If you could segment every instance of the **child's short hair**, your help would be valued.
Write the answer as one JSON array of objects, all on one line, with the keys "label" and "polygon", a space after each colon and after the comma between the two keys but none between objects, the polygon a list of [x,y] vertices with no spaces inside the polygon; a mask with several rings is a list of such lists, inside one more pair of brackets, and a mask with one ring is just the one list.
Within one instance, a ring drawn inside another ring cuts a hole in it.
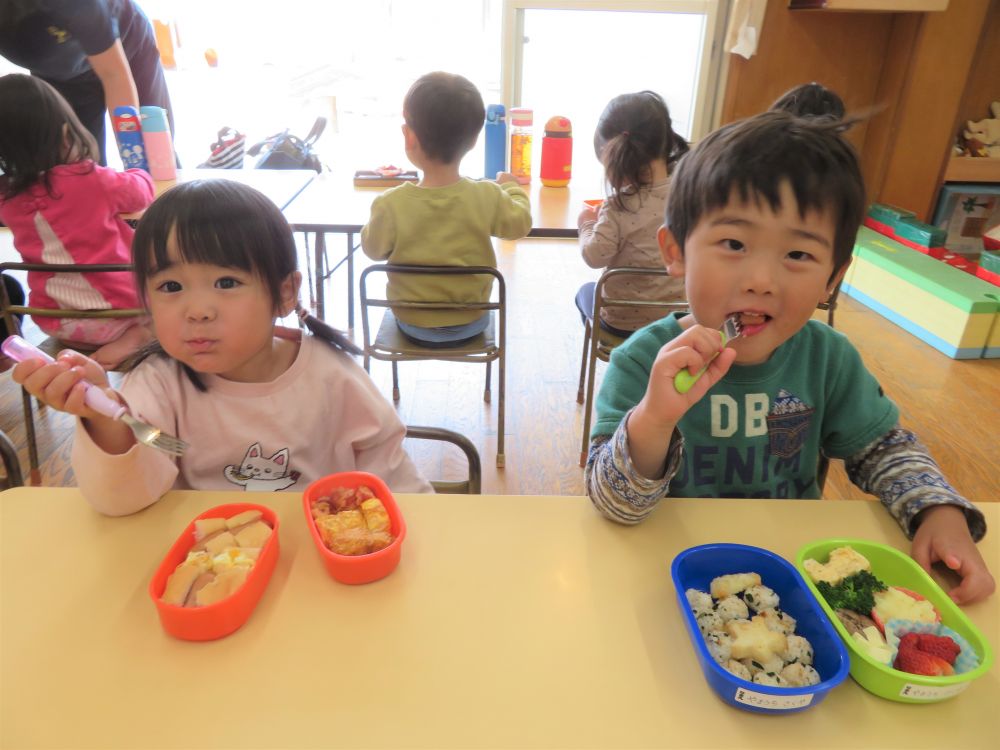
[{"label": "child's short hair", "polygon": [[766,201],[775,212],[780,206],[780,185],[787,180],[795,196],[800,214],[804,216],[807,210],[829,211],[834,221],[834,274],[849,262],[866,204],[864,184],[855,150],[841,134],[845,124],[829,119],[802,119],[783,111],[769,111],[722,127],[709,135],[681,160],[673,176],[666,212],[666,224],[682,251],[687,238],[705,214],[725,207],[736,192],[742,201]]},{"label": "child's short hair", "polygon": [[184,262],[209,264],[242,269],[260,278],[267,288],[275,308],[281,303],[281,283],[297,269],[297,255],[293,235],[282,213],[274,203],[254,188],[226,179],[208,179],[179,184],[158,197],[145,212],[137,227],[132,246],[135,279],[140,296],[146,302],[146,282],[153,275],[170,265],[167,246],[171,233],[175,233],[177,249]]},{"label": "child's short hair", "polygon": [[0,198],[10,198],[40,182],[51,196],[48,171],[59,165],[91,159],[99,152],[93,136],[84,127],[70,105],[58,91],[41,78],[23,74],[8,74],[0,78],[0,173]]},{"label": "child's short hair", "polygon": [[409,89],[404,99],[404,119],[416,136],[424,153],[431,159],[445,163],[453,163],[472,148],[485,121],[485,107],[480,93],[470,81],[459,75],[442,72],[433,72],[420,77]]},{"label": "child's short hair", "polygon": [[840,120],[844,117],[846,110],[844,102],[836,92],[816,82],[812,82],[794,87],[783,94],[771,105],[770,110],[783,110],[800,117],[829,117],[836,120]]}]

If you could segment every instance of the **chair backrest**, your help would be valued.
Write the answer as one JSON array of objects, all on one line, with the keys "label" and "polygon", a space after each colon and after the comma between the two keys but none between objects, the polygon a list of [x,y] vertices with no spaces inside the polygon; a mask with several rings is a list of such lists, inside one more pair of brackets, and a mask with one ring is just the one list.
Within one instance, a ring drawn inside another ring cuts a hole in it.
[{"label": "chair backrest", "polygon": [[[33,307],[29,305],[12,305],[4,287],[0,284],[0,313],[5,321],[9,332],[21,334],[20,321],[17,316],[26,314],[35,317],[62,318],[123,318],[144,316],[149,313],[141,308],[85,310],[56,309]],[[131,264],[55,264],[10,262],[0,264],[0,273],[11,271],[43,272],[58,274],[70,274],[116,272],[129,272],[133,270]]]},{"label": "chair backrest", "polygon": [[6,433],[0,430],[0,457],[6,472],[6,487],[10,488],[23,486],[23,478],[16,449]]},{"label": "chair backrest", "polygon": [[[363,343],[366,354],[379,358],[373,347],[375,338],[372,331],[369,308],[390,308],[394,310],[480,311],[496,311],[498,320],[496,339],[496,351],[505,349],[506,337],[506,285],[502,274],[496,268],[484,266],[427,266],[384,264],[376,264],[366,268],[361,274],[359,282],[363,337]],[[495,279],[496,299],[483,302],[428,301],[418,300],[389,300],[385,297],[373,297],[368,292],[368,276],[379,274],[404,274],[434,276],[466,276],[489,275]],[[409,357],[401,355],[393,358],[404,359],[410,358],[421,359],[464,360],[476,355],[445,349],[434,350],[434,357],[427,356],[427,352],[417,356]],[[495,358],[496,352],[491,352],[489,358]]]},{"label": "chair backrest", "polygon": [[444,428],[417,426],[406,426],[406,438],[433,440],[451,443],[455,445],[463,451],[468,461],[468,478],[464,481],[454,481],[434,480],[430,481],[436,492],[446,494],[481,494],[481,478],[482,474],[480,457],[476,448],[464,435]]},{"label": "chair backrest", "polygon": [[834,326],[834,315],[837,307],[840,290],[841,291],[842,279],[836,286],[827,301],[818,304],[817,309],[823,310],[827,311],[827,323],[832,329]]},{"label": "chair backrest", "polygon": [[606,361],[612,350],[623,340],[604,330],[599,324],[601,310],[611,308],[650,309],[660,311],[665,315],[670,312],[687,312],[689,308],[687,302],[670,302],[654,300],[625,299],[608,297],[606,293],[607,283],[612,280],[629,276],[638,277],[664,277],[669,275],[665,268],[614,267],[604,271],[595,287],[592,332],[594,351],[601,360]]}]

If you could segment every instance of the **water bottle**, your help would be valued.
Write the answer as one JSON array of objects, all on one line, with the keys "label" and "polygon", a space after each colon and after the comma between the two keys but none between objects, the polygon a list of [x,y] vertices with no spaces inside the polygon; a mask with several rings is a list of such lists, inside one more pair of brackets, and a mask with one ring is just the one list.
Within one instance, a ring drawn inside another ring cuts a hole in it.
[{"label": "water bottle", "polygon": [[176,164],[169,125],[165,109],[155,106],[142,106],[140,110],[142,125],[142,135],[145,148],[149,171],[154,180],[172,180],[177,178]]},{"label": "water bottle", "polygon": [[485,152],[485,178],[491,180],[495,179],[498,173],[506,171],[506,131],[505,110],[503,104],[492,104],[487,106],[484,130]]},{"label": "water bottle", "polygon": [[112,120],[117,144],[124,168],[137,168],[149,171],[143,142],[141,121],[139,115],[135,108],[130,106],[119,106],[114,109]]},{"label": "water bottle", "polygon": [[553,116],[546,122],[544,134],[542,141],[542,152],[540,174],[543,185],[551,187],[565,187],[569,183],[571,175],[572,153],[572,135],[571,124],[568,118],[560,116]]},{"label": "water bottle", "polygon": [[510,171],[521,185],[531,182],[531,159],[532,137],[531,131],[533,119],[532,109],[522,108],[510,109],[511,134],[510,139]]}]

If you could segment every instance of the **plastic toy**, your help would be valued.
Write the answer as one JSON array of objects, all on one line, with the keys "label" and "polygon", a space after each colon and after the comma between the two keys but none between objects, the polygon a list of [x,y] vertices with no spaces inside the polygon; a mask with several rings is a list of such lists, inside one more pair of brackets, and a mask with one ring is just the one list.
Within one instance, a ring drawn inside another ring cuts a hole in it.
[{"label": "plastic toy", "polygon": [[968,156],[977,157],[987,157],[1000,158],[1000,101],[995,101],[990,104],[990,110],[992,117],[977,121],[967,121],[966,128],[962,134],[964,141],[964,149]]}]

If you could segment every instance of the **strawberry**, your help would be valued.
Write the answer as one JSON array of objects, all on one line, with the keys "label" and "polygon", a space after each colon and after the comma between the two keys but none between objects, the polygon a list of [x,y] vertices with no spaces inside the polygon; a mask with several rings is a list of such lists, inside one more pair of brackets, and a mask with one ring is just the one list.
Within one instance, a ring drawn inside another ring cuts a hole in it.
[{"label": "strawberry", "polygon": [[959,645],[950,637],[931,634],[919,634],[917,648],[921,651],[938,657],[950,664],[954,663],[961,649]]},{"label": "strawberry", "polygon": [[900,641],[896,658],[893,665],[895,669],[915,674],[930,676],[946,676],[955,672],[949,663],[940,657],[922,651],[918,648],[919,636],[914,633],[907,633]]}]

